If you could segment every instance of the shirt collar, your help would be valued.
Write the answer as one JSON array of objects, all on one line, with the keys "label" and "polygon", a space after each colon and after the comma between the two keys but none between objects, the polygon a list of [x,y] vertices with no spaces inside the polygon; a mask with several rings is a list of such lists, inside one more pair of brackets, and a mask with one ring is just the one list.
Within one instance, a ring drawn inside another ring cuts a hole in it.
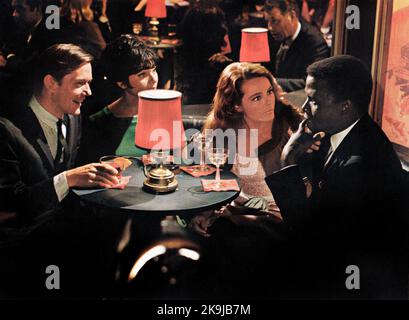
[{"label": "shirt collar", "polygon": [[34,95],[30,100],[29,105],[31,109],[32,109],[36,116],[39,121],[41,121],[47,125],[52,128],[56,128],[56,125],[59,119],[47,111],[44,107],[42,107]]},{"label": "shirt collar", "polygon": [[359,119],[356,121],[351,125],[342,131],[335,134],[330,137],[330,141],[332,150],[332,152],[334,152],[352,129],[358,122],[361,119]]},{"label": "shirt collar", "polygon": [[301,24],[299,20],[298,23],[296,31],[292,37],[291,40],[294,41],[295,41],[295,40],[298,36],[301,30]]}]

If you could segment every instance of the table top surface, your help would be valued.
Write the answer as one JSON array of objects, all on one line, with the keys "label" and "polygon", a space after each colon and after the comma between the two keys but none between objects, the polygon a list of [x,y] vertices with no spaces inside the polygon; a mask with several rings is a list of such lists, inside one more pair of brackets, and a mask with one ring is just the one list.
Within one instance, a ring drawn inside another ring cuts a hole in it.
[{"label": "table top surface", "polygon": [[[215,209],[230,202],[239,195],[239,191],[213,192],[204,192],[201,183],[201,179],[214,179],[214,174],[204,177],[196,178],[182,171],[176,177],[178,184],[177,190],[171,193],[163,194],[154,194],[146,191],[143,187],[143,182],[145,178],[143,171],[143,166],[139,159],[133,158],[133,165],[123,172],[123,176],[131,176],[132,178],[124,190],[114,189],[89,189],[85,190],[75,189],[72,191],[85,203],[94,207],[107,208],[135,213],[153,213],[166,215],[193,214],[201,212],[206,210]],[[235,175],[227,171],[221,171],[221,179],[235,179],[239,181]]]}]

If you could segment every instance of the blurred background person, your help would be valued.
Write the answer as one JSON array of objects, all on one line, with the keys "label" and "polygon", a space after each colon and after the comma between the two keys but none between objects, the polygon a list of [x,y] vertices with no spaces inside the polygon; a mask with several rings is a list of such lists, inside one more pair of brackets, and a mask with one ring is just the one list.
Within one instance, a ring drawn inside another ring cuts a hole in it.
[{"label": "blurred background person", "polygon": [[227,57],[221,53],[222,49],[226,44],[224,39],[227,33],[227,27],[225,17],[223,12],[216,4],[198,3],[191,7],[184,17],[180,25],[179,35],[183,43],[178,49],[176,60],[176,90],[183,92],[183,104],[206,104],[210,103],[214,94],[218,78],[224,67],[232,61]]},{"label": "blurred background person", "polygon": [[70,43],[78,45],[91,54],[98,59],[106,44],[99,27],[94,21],[94,15],[91,8],[92,0],[63,0],[61,7],[60,29],[48,29],[45,24],[45,20],[41,22],[33,33],[29,46],[29,50],[31,54],[40,53],[51,45],[59,43]]}]

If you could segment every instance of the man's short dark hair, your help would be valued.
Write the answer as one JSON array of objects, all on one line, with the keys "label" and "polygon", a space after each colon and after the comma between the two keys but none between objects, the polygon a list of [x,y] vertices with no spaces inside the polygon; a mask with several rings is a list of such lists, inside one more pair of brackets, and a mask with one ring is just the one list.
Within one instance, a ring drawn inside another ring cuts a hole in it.
[{"label": "man's short dark hair", "polygon": [[45,5],[46,1],[42,0],[25,0],[26,4],[30,7],[31,10],[38,9],[42,12]]},{"label": "man's short dark hair", "polygon": [[56,44],[46,49],[36,60],[36,70],[34,81],[34,91],[38,93],[42,90],[44,77],[49,74],[54,77],[57,81],[61,81],[63,77],[80,67],[84,64],[92,61],[93,57],[88,53],[78,46],[71,44]]},{"label": "man's short dark hair", "polygon": [[352,100],[351,101],[356,109],[363,113],[367,112],[371,97],[372,87],[372,80],[371,73],[363,62],[358,58],[348,55],[340,55],[318,61],[314,63],[307,68],[307,74],[315,78],[315,79],[324,81],[328,88],[335,96],[338,101]]},{"label": "man's short dark hair", "polygon": [[293,10],[299,15],[299,7],[296,1],[297,0],[266,0],[264,6],[264,11],[270,11],[274,9],[272,8],[277,8],[282,12],[280,13],[285,14]]},{"label": "man's short dark hair", "polygon": [[130,75],[138,73],[143,70],[154,68],[156,65],[157,57],[156,53],[143,42],[133,35],[126,34],[120,36],[107,45],[106,49],[102,52],[101,61],[102,67],[108,80],[114,83],[120,81],[125,82],[129,87],[128,78]]}]

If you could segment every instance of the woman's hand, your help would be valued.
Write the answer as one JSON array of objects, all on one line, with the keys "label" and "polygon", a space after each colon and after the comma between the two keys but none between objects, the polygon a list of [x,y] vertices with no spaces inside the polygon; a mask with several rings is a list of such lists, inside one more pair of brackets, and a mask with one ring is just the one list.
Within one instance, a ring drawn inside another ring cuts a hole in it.
[{"label": "woman's hand", "polygon": [[204,236],[205,237],[210,237],[211,235],[207,232],[209,227],[213,226],[211,225],[220,217],[213,211],[208,211],[196,216],[191,220],[188,227],[200,235]]}]

